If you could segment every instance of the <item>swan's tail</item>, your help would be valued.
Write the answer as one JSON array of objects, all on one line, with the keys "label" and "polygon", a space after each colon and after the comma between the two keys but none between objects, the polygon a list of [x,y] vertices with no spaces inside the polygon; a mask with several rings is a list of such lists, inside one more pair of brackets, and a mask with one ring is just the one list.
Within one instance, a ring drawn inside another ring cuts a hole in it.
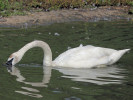
[{"label": "swan's tail", "polygon": [[125,50],[121,50],[119,51],[127,52],[132,49],[123,49]]},{"label": "swan's tail", "polygon": [[124,54],[130,50],[131,49],[122,49],[124,50],[119,50],[115,52],[110,56],[109,61],[110,59],[110,64],[112,64],[118,61]]},{"label": "swan's tail", "polygon": [[123,49],[125,50],[120,50],[118,51],[118,55],[119,55],[123,56],[124,54],[130,50],[131,49]]}]

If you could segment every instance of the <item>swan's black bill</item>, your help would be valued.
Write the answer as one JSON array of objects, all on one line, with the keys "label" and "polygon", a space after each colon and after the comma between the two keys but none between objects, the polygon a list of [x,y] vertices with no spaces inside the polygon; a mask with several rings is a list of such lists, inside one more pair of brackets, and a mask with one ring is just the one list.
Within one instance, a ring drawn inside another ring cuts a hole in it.
[{"label": "swan's black bill", "polygon": [[13,57],[11,60],[7,61],[5,65],[10,72],[12,72],[12,65]]}]

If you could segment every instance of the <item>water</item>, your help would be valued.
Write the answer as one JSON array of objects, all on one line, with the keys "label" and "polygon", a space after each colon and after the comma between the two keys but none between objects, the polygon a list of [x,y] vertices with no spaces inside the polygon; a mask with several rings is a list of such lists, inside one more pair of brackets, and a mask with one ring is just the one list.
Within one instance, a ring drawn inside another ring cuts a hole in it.
[{"label": "water", "polygon": [[16,51],[26,44],[26,43],[30,42],[34,40],[42,40],[48,43],[52,49],[53,55],[53,59],[66,50],[81,45],[87,45],[89,44],[97,46],[118,49],[122,49],[129,48],[133,49],[133,25],[132,21],[124,21],[113,21],[109,22],[105,21],[88,23],[86,22],[75,22],[69,23],[53,24],[48,26],[34,27],[26,29],[4,28],[0,28],[0,64],[1,62],[0,71],[0,99],[3,100],[63,100],[121,100],[132,100],[133,96],[133,78],[132,80],[133,74],[133,64],[132,60],[133,58],[133,54],[132,50],[126,54],[114,65],[102,68],[84,69],[60,68],[42,67],[43,51],[39,48],[34,48],[28,51],[25,55],[20,63],[14,67],[12,73],[7,72],[7,69],[1,64],[5,63],[10,54]]}]

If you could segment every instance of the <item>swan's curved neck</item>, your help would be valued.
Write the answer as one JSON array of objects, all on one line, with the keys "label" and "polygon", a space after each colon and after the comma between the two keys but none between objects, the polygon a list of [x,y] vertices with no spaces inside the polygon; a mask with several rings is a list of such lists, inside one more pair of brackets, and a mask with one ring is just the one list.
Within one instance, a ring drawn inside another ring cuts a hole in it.
[{"label": "swan's curved neck", "polygon": [[23,47],[16,53],[18,53],[20,58],[22,58],[25,53],[30,49],[34,47],[39,47],[43,49],[44,53],[43,65],[47,66],[51,66],[52,64],[52,53],[50,48],[48,44],[42,41],[40,41],[36,40],[36,41],[31,42],[27,44]]}]

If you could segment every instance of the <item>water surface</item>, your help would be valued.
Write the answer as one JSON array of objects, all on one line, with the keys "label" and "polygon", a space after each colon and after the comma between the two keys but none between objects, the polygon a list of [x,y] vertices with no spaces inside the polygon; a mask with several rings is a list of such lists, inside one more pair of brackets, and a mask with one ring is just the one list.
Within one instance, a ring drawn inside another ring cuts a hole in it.
[{"label": "water surface", "polygon": [[0,64],[1,62],[0,71],[0,99],[5,100],[65,100],[123,100],[132,100],[133,94],[133,64],[132,60],[133,58],[133,54],[132,50],[126,54],[114,65],[102,68],[84,69],[60,68],[43,67],[42,65],[43,55],[43,51],[39,48],[34,48],[28,51],[23,58],[21,62],[17,65],[13,67],[13,72],[11,73],[7,72],[7,68],[2,65],[7,59],[10,54],[16,51],[26,44],[26,43],[30,42],[34,40],[42,40],[48,43],[52,49],[53,55],[53,59],[66,50],[72,48],[79,46],[80,44],[87,45],[91,45],[110,48],[118,49],[122,49],[129,48],[133,49],[133,23],[130,21],[125,21],[114,21],[110,22],[104,21],[88,23],[89,22],[81,22],[63,23],[50,25],[48,26],[34,27],[26,29],[4,28],[0,28]]}]

